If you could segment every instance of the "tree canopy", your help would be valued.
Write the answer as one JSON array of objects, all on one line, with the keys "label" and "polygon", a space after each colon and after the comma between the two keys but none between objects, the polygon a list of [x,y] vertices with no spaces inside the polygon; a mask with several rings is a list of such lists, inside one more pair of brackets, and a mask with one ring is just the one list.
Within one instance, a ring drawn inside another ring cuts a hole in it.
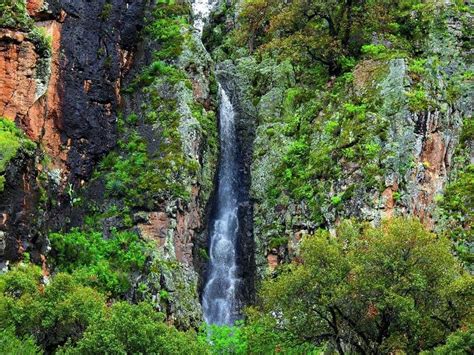
[{"label": "tree canopy", "polygon": [[361,353],[390,353],[401,351],[412,353],[434,348],[444,342],[448,335],[468,325],[472,320],[474,279],[464,271],[450,251],[449,241],[426,231],[417,220],[396,219],[384,222],[380,228],[359,225],[348,222],[342,224],[333,238],[325,230],[305,239],[301,246],[301,259],[281,271],[277,277],[264,283],[261,295],[263,314],[274,319],[273,327],[277,331],[284,331],[302,343],[324,344],[328,342],[341,353],[355,351]]}]

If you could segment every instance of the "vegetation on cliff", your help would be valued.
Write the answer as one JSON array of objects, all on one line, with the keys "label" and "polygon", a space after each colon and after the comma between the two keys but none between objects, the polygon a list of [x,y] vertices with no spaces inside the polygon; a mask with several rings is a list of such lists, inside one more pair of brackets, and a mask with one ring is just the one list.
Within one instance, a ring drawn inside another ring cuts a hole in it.
[{"label": "vegetation on cliff", "polygon": [[27,154],[31,154],[34,150],[36,146],[32,141],[28,139],[22,131],[12,122],[6,118],[0,117],[0,192],[4,191],[4,185],[6,180],[4,175],[10,161],[17,156],[18,152],[22,151]]},{"label": "vegetation on cliff", "polygon": [[[461,155],[455,154],[455,145],[469,135],[469,128],[463,129],[472,119],[472,62],[468,55],[471,45],[468,39],[472,30],[472,9],[463,2],[417,1],[295,1],[287,2],[262,0],[222,5],[215,14],[213,26],[205,32],[205,39],[216,60],[232,60],[238,72],[248,78],[237,83],[256,109],[256,135],[252,168],[252,193],[255,200],[255,233],[259,273],[263,275],[267,268],[265,256],[271,255],[282,261],[290,261],[298,233],[310,233],[320,227],[333,228],[341,219],[353,217],[378,223],[384,218],[398,214],[415,214],[428,224],[437,224],[437,230],[450,236],[456,242],[468,268],[473,250],[469,200],[453,195],[456,186],[465,193],[472,178],[469,160],[471,144],[467,144]],[[449,200],[468,203],[465,211],[450,215]],[[442,185],[449,179],[460,179],[448,189],[451,198],[443,199]],[[436,206],[442,200],[445,216],[440,218]],[[452,164],[451,157],[456,156],[465,163]]]}]

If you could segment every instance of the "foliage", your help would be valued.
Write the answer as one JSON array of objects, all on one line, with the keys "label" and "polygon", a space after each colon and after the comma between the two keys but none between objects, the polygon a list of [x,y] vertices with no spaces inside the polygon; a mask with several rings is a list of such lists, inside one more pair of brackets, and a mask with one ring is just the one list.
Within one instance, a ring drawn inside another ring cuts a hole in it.
[{"label": "foliage", "polygon": [[10,328],[0,330],[0,348],[3,354],[8,354],[13,355],[38,354],[42,354],[42,352],[38,346],[35,343],[34,339],[31,337],[26,337],[21,339],[16,337],[14,329]]},{"label": "foliage", "polygon": [[407,93],[409,107],[411,111],[416,112],[421,112],[425,111],[429,109],[431,105],[430,100],[428,99],[426,91],[420,86],[417,86],[415,89],[410,92]]},{"label": "foliage", "polygon": [[474,217],[474,165],[470,163],[470,145],[474,136],[474,124],[472,118],[467,118],[464,123],[457,154],[454,160],[457,167],[454,171],[449,182],[446,187],[443,195],[438,196],[438,205],[441,209],[440,222],[444,223],[442,229],[447,236],[453,241],[456,253],[465,264],[467,268],[472,270],[474,266],[474,236],[472,228]]},{"label": "foliage", "polygon": [[145,29],[146,33],[154,40],[160,42],[160,50],[154,54],[154,57],[161,60],[168,60],[176,58],[182,53],[183,38],[182,29],[187,23],[187,9],[185,5],[177,3],[172,0],[165,0],[163,1],[159,1],[154,10],[152,15],[152,19]]},{"label": "foliage", "polygon": [[59,273],[53,276],[45,284],[39,267],[21,264],[9,272],[0,276],[0,343],[2,351],[12,348],[12,354],[42,353],[33,340],[47,353],[53,353],[59,348],[58,353],[69,354],[100,353],[149,353],[172,354],[184,353],[195,354],[206,354],[206,344],[199,343],[194,332],[180,332],[164,323],[164,315],[158,313],[149,303],[131,304],[124,301],[106,305],[106,297],[97,291],[81,284],[71,274]]},{"label": "foliage", "polygon": [[35,144],[28,139],[22,132],[21,130],[17,128],[13,122],[0,116],[0,192],[3,192],[5,180],[4,174],[8,164],[17,154],[20,149],[22,149],[26,152],[32,152],[35,148]]},{"label": "foliage", "polygon": [[52,349],[68,340],[74,341],[80,338],[81,334],[94,319],[103,312],[105,299],[101,294],[91,288],[83,286],[77,283],[72,276],[65,274],[57,274],[46,287],[42,283],[41,270],[35,266],[22,265],[0,277],[0,329],[14,328],[17,336],[22,337],[35,337],[37,343],[45,349]]},{"label": "foliage", "polygon": [[472,325],[465,329],[459,330],[451,334],[448,338],[445,344],[436,348],[431,352],[421,353],[425,355],[429,353],[437,355],[460,355],[469,354],[474,348],[474,331]]},{"label": "foliage", "polygon": [[264,316],[274,317],[273,332],[284,331],[303,343],[324,344],[327,340],[339,351],[343,345],[350,346],[356,352],[390,353],[400,351],[413,353],[433,348],[446,339],[448,335],[471,321],[473,277],[464,273],[450,252],[449,242],[426,231],[418,221],[404,219],[394,219],[377,228],[346,222],[339,227],[335,239],[326,232],[320,232],[304,240],[301,249],[301,263],[296,263],[282,270],[276,279],[266,281],[261,292]]},{"label": "foliage", "polygon": [[68,344],[63,350],[65,354],[111,353],[116,354],[206,354],[206,345],[198,342],[194,332],[180,332],[164,323],[164,316],[156,312],[148,303],[141,303],[137,305],[132,305],[126,302],[118,302],[107,309],[105,315],[92,324],[86,331],[81,339],[74,348]]},{"label": "foliage", "polygon": [[[189,189],[185,181],[195,175],[200,163],[185,155],[179,130],[180,116],[178,109],[180,84],[190,88],[191,84],[185,72],[176,62],[187,39],[186,31],[188,16],[187,7],[174,1],[159,1],[151,13],[144,31],[150,40],[159,44],[159,50],[153,52],[152,61],[133,81],[125,91],[132,94],[139,90],[142,95],[142,104],[139,111],[133,112],[126,119],[120,118],[118,124],[122,137],[118,143],[118,150],[109,154],[102,162],[100,171],[105,178],[107,193],[112,197],[123,199],[128,209],[141,208],[152,209],[157,201],[163,198],[189,198]],[[203,126],[210,142],[215,145],[210,129],[215,117],[202,113],[202,105],[193,102],[197,108],[193,107],[193,114]],[[162,137],[158,140],[146,134],[140,127],[153,131]]]},{"label": "foliage", "polygon": [[113,10],[113,6],[111,2],[107,1],[104,5],[102,11],[100,15],[100,17],[102,21],[106,21],[110,16]]},{"label": "foliage", "polygon": [[413,0],[409,1],[389,1],[385,0],[355,1],[336,0],[326,1],[313,1],[301,0],[286,2],[271,0],[245,1],[241,14],[241,33],[235,35],[242,42],[246,42],[251,52],[256,49],[285,58],[291,58],[295,64],[306,65],[322,64],[333,74],[338,74],[345,66],[344,61],[348,58],[356,58],[362,53],[379,56],[387,49],[382,44],[370,43],[374,32],[382,38],[387,37],[394,44],[405,50],[410,42],[413,49],[418,47],[418,42],[424,38],[433,20],[432,15],[435,5],[434,1]]},{"label": "foliage", "polygon": [[51,49],[51,39],[41,27],[35,26],[34,20],[29,15],[26,6],[26,0],[0,0],[0,27],[10,28],[26,32],[28,38],[35,46],[40,57],[44,57],[49,56]]},{"label": "foliage", "polygon": [[246,310],[246,322],[240,321],[233,326],[219,325],[205,325],[200,329],[199,339],[202,344],[206,344],[211,354],[272,354],[276,353],[291,354],[319,354],[325,352],[326,346],[315,346],[309,343],[301,343],[289,333],[273,329],[276,325],[274,317],[263,315],[251,307]]},{"label": "foliage", "polygon": [[[351,85],[346,82],[344,76],[340,76],[332,89],[327,91],[324,96],[320,96],[318,105],[312,98],[304,97],[303,102],[287,112],[285,116],[286,126],[282,131],[288,136],[294,139],[285,147],[286,151],[279,164],[275,166],[273,183],[267,188],[268,200],[276,204],[281,202],[287,196],[297,201],[305,201],[310,209],[312,220],[319,224],[323,223],[322,214],[323,208],[342,209],[343,202],[350,199],[356,186],[378,189],[383,173],[381,162],[385,152],[381,143],[386,136],[388,127],[387,120],[377,112],[380,108],[376,100],[350,99]],[[344,178],[342,164],[357,164],[363,172],[363,181],[355,182],[334,196],[328,193],[335,182]],[[319,112],[318,119],[313,118]]]},{"label": "foliage", "polygon": [[53,250],[54,265],[58,270],[71,273],[83,284],[95,287],[105,292],[109,292],[115,295],[123,295],[130,287],[128,277],[132,272],[143,270],[146,258],[147,245],[141,240],[135,232],[124,231],[120,232],[113,232],[109,238],[104,238],[101,232],[83,231],[76,229],[66,234],[52,233],[49,237]]},{"label": "foliage", "polygon": [[212,354],[244,354],[248,353],[247,343],[243,331],[242,324],[240,323],[234,326],[204,325],[200,330],[199,339],[201,343],[209,346]]},{"label": "foliage", "polygon": [[0,0],[0,27],[15,28],[27,31],[31,29],[34,23],[28,14],[26,8],[26,0]]},{"label": "foliage", "polygon": [[[161,195],[166,194],[177,197],[186,197],[187,193],[183,186],[183,178],[193,167],[181,153],[180,141],[173,135],[177,132],[168,126],[170,136],[169,140],[163,139],[160,145],[161,150],[150,151],[146,140],[132,129],[127,138],[119,141],[120,155],[115,152],[110,153],[102,162],[100,167],[106,180],[106,190],[112,196],[124,199],[128,207],[148,206],[153,209],[153,202]],[[160,107],[167,112],[159,112],[160,116],[170,120],[177,115],[164,106]]]}]

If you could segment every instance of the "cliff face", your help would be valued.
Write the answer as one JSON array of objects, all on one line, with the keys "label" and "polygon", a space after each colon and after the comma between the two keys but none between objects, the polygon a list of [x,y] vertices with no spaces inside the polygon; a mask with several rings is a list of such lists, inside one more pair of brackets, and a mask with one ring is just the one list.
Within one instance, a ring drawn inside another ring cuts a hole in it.
[{"label": "cliff face", "polygon": [[[397,52],[389,40],[375,36],[365,55],[347,67],[343,75],[331,76],[315,71],[302,80],[302,69],[290,59],[278,59],[247,50],[232,41],[232,30],[238,26],[241,1],[218,1],[210,25],[204,30],[204,40],[212,59],[191,27],[190,2],[179,1],[168,4],[153,1],[106,0],[90,2],[83,0],[30,0],[23,6],[14,0],[0,21],[0,134],[11,137],[2,147],[14,145],[11,155],[0,151],[0,260],[2,266],[29,256],[37,263],[43,263],[45,275],[56,255],[47,237],[50,232],[79,228],[86,233],[98,233],[107,241],[117,231],[131,231],[148,245],[144,268],[129,275],[131,286],[121,297],[134,301],[149,299],[179,327],[197,326],[201,320],[198,290],[206,262],[206,223],[210,210],[217,160],[216,86],[215,74],[222,78],[238,116],[239,151],[242,163],[239,170],[242,192],[239,258],[246,284],[245,301],[253,300],[255,263],[261,277],[296,255],[301,237],[320,228],[332,229],[344,218],[356,218],[378,224],[383,219],[398,215],[417,215],[429,228],[442,230],[459,223],[444,216],[440,204],[446,188],[463,179],[463,166],[472,162],[472,134],[467,123],[472,116],[472,69],[465,46],[467,25],[455,16],[449,3],[436,14],[437,23],[416,55]],[[25,133],[17,132],[5,121],[13,122]]]},{"label": "cliff face", "polygon": [[[114,230],[134,230],[151,249],[143,272],[130,275],[132,287],[125,296],[131,300],[154,299],[158,309],[165,311],[173,322],[182,327],[197,326],[201,320],[197,291],[198,274],[194,270],[193,253],[206,253],[194,246],[193,241],[204,228],[207,202],[212,190],[217,153],[217,127],[211,90],[212,72],[211,62],[200,41],[189,26],[189,3],[172,6],[160,5],[171,19],[177,10],[188,20],[176,34],[181,41],[177,44],[157,36],[153,21],[160,21],[154,11],[155,3],[147,1],[28,1],[25,8],[20,4],[11,3],[12,13],[5,12],[0,31],[0,115],[3,120],[14,121],[34,144],[37,149],[19,149],[0,172],[6,186],[0,192],[0,257],[3,264],[22,259],[26,251],[34,262],[43,263],[46,271],[50,250],[47,233],[78,227],[90,233],[100,230],[106,239]],[[159,52],[165,48],[173,48],[163,58]]]},{"label": "cliff face", "polygon": [[[90,175],[93,167],[100,157],[114,146],[116,139],[115,125],[120,97],[120,83],[127,71],[127,53],[133,51],[142,22],[144,2],[135,2],[131,6],[124,2],[97,2],[93,4],[63,1],[28,1],[25,14],[20,5],[10,14],[5,12],[1,36],[0,76],[1,88],[0,115],[17,123],[29,137],[41,147],[42,153],[36,158],[36,166],[29,174],[41,174],[43,179],[50,180],[43,188],[52,188],[52,193],[60,206],[68,201],[62,192],[67,182],[79,187]],[[48,217],[40,218],[41,214],[50,212],[51,206],[41,213],[35,213],[27,207],[19,207],[6,196],[4,204],[9,223],[3,225],[11,242],[21,244],[26,241],[35,240],[41,232],[32,230],[48,224]],[[21,190],[27,200],[34,200],[39,193],[38,187],[26,185]],[[26,25],[11,17],[26,18]],[[19,232],[17,225],[24,225],[27,232]],[[16,260],[18,255],[7,255],[7,260]],[[7,184],[14,184],[18,176],[12,177]],[[39,162],[46,157],[48,162]],[[17,190],[10,186],[9,191]]]},{"label": "cliff face", "polygon": [[[235,67],[235,76],[246,78],[239,82],[239,90],[248,94],[247,102],[254,107],[256,131],[251,168],[251,195],[254,202],[254,229],[258,273],[263,276],[281,263],[290,261],[296,254],[301,237],[321,228],[333,229],[344,218],[355,218],[377,224],[383,219],[401,215],[418,217],[430,229],[443,230],[438,206],[454,168],[453,160],[459,144],[459,138],[472,115],[472,67],[468,58],[469,48],[466,44],[466,34],[472,20],[469,15],[460,16],[452,3],[439,4],[433,16],[434,20],[416,55],[395,51],[396,44],[374,33],[372,45],[367,46],[367,54],[346,69],[343,75],[321,78],[320,72],[303,69],[295,64],[291,53],[282,59],[277,48],[266,51],[265,45],[252,53],[246,48],[233,48],[228,36],[239,39],[239,14],[243,2],[220,2],[205,35],[206,43],[216,59],[231,58]],[[246,14],[250,20],[258,24],[259,18]],[[463,148],[464,156],[472,156],[472,151]],[[386,52],[379,53],[370,49],[381,49]]]}]

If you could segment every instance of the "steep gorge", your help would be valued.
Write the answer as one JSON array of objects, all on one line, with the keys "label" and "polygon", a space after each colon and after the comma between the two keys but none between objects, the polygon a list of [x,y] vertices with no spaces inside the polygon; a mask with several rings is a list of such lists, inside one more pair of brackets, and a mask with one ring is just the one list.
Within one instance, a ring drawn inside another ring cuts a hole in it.
[{"label": "steep gorge", "polygon": [[[29,0],[23,5],[13,0],[0,0],[0,49],[0,266],[9,275],[31,262],[41,267],[40,289],[65,272],[79,284],[104,293],[107,305],[124,301],[134,305],[146,302],[165,315],[166,323],[180,330],[198,329],[203,321],[226,326],[243,317],[241,310],[246,305],[261,305],[256,293],[266,278],[277,279],[286,269],[305,264],[301,260],[301,241],[326,229],[334,238],[349,219],[374,226],[400,216],[418,218],[427,229],[452,242],[453,252],[472,270],[472,177],[474,157],[472,129],[473,86],[472,49],[469,44],[472,14],[456,1],[423,1],[393,20],[389,15],[390,3],[380,21],[394,21],[357,28],[349,39],[356,50],[337,54],[337,63],[319,63],[314,52],[304,56],[306,42],[322,51],[337,47],[339,39],[323,47],[310,35],[328,30],[325,22],[303,26],[303,22],[289,20],[303,6],[317,2],[293,1],[189,0],[168,1],[136,0]],[[51,350],[67,342],[50,329],[35,334],[49,333],[38,341]],[[370,303],[367,318],[379,315]],[[398,29],[396,21],[411,27]]]}]

